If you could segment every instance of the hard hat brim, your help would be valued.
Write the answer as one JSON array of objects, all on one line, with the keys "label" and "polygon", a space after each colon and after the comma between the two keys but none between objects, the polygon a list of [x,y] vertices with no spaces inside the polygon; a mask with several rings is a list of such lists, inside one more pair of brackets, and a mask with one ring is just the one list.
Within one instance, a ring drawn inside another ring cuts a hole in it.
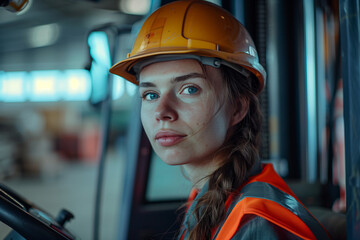
[{"label": "hard hat brim", "polygon": [[137,85],[139,84],[134,71],[132,69],[135,64],[147,58],[151,58],[152,56],[163,55],[170,55],[177,54],[175,55],[183,54],[185,60],[187,54],[197,55],[207,57],[211,57],[220,58],[231,63],[237,64],[245,68],[255,75],[259,82],[259,86],[257,90],[257,94],[261,92],[265,85],[266,77],[266,71],[258,61],[258,59],[249,54],[245,53],[241,53],[233,54],[225,52],[213,50],[201,49],[193,49],[173,48],[175,47],[167,48],[162,47],[158,49],[154,48],[149,51],[144,51],[138,54],[131,56],[126,59],[119,62],[112,66],[109,71],[112,73],[122,77],[131,82]]}]

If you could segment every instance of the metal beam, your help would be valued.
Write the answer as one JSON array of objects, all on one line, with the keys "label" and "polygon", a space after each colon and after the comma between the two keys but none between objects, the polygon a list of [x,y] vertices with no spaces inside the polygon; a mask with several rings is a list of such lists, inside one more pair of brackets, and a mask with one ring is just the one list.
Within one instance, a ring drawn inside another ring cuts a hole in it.
[{"label": "metal beam", "polygon": [[340,19],[341,49],[343,78],[344,100],[345,141],[346,176],[347,225],[347,239],[357,239],[360,235],[360,220],[359,216],[360,212],[360,100],[359,96],[360,88],[360,3],[356,0],[340,0]]}]

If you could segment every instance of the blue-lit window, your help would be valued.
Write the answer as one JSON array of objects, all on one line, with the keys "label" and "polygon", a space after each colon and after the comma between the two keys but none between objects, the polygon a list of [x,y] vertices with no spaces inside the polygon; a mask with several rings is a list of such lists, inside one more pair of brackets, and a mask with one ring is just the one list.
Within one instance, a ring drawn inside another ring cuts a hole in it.
[{"label": "blue-lit window", "polygon": [[108,92],[108,82],[109,84],[108,77],[109,73],[108,71],[111,66],[111,60],[109,47],[108,38],[105,32],[99,31],[95,31],[90,34],[88,40],[88,44],[90,48],[90,54],[93,60],[91,64],[91,68],[90,72],[92,81],[92,90],[90,102],[96,104],[104,100],[107,96]]},{"label": "blue-lit window", "polygon": [[[98,68],[94,67],[91,73],[89,71],[82,69],[76,69],[60,71],[60,70],[37,71],[27,72],[0,72],[0,102],[22,102],[26,101],[35,102],[73,101],[85,101],[89,100],[91,93],[91,88],[97,88],[91,85],[95,83],[90,78],[95,78],[103,81],[97,81],[103,88],[106,87],[106,81],[103,67]],[[113,83],[112,96],[114,100],[119,99],[125,95],[132,96],[136,93],[137,87],[136,85],[124,80],[123,77],[113,76]],[[99,90],[100,86],[96,89],[104,94],[105,89]],[[94,61],[93,64],[97,65]]]},{"label": "blue-lit window", "polygon": [[304,29],[305,37],[304,41],[305,45],[305,53],[306,63],[305,67],[306,79],[306,87],[307,109],[307,159],[307,169],[306,171],[307,175],[306,177],[309,182],[313,182],[316,181],[317,169],[317,135],[316,137],[317,131],[316,116],[317,111],[316,107],[316,72],[315,68],[316,64],[315,48],[314,7],[314,0],[303,0],[304,8]]},{"label": "blue-lit window", "polygon": [[61,96],[61,89],[62,85],[61,78],[61,72],[54,70],[52,71],[35,71],[31,72],[30,87],[29,96],[29,100],[34,101],[56,101],[60,100]]},{"label": "blue-lit window", "polygon": [[62,96],[64,100],[73,101],[89,100],[90,92],[91,88],[90,87],[91,81],[89,72],[85,70],[77,69],[75,70],[70,70],[64,71],[63,93]]},{"label": "blue-lit window", "polygon": [[190,180],[186,180],[179,166],[173,166],[165,164],[157,155],[153,152],[151,156],[151,161],[148,179],[146,194],[146,201],[154,201],[185,200],[192,189],[192,184]]},{"label": "blue-lit window", "polygon": [[121,98],[124,95],[125,91],[125,81],[122,77],[116,76],[114,74],[113,85],[113,91],[112,96],[114,100],[117,99]]},{"label": "blue-lit window", "polygon": [[137,88],[137,86],[136,85],[132,83],[127,81],[126,84],[126,90],[128,95],[131,96],[135,95]]},{"label": "blue-lit window", "polygon": [[28,73],[24,72],[0,72],[0,101],[9,102],[21,102],[26,100],[26,82],[28,78]]},{"label": "blue-lit window", "polygon": [[91,83],[90,74],[88,71],[81,69],[74,69],[72,70],[67,70],[63,71],[57,70],[42,71],[22,72],[0,72],[0,101],[5,102],[22,102],[26,101],[41,102],[66,101],[86,101],[90,98]]}]

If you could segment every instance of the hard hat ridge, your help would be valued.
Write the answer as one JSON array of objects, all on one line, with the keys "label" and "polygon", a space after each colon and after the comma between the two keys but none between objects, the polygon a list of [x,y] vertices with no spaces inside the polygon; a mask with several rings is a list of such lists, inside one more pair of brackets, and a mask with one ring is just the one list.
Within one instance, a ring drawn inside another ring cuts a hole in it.
[{"label": "hard hat ridge", "polygon": [[[214,4],[205,1],[194,0],[190,1],[176,1],[163,6],[157,10],[147,18],[138,34],[131,52],[127,58],[114,65],[109,71],[123,77],[131,82],[138,84],[136,78],[136,72],[133,68],[138,62],[142,62],[146,59],[161,55],[176,55],[177,59],[194,58],[186,55],[191,55],[204,57],[208,57],[221,60],[223,65],[231,65],[233,69],[246,69],[250,72],[255,75],[259,82],[258,94],[263,88],[265,83],[266,75],[264,68],[260,65],[255,46],[249,34],[242,24],[235,19],[229,12]],[[162,58],[155,58],[159,60]]]}]

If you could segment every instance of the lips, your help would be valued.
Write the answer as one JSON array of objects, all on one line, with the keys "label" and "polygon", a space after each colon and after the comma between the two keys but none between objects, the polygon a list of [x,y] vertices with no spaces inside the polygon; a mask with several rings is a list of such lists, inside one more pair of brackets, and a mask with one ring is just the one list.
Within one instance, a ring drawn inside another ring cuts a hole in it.
[{"label": "lips", "polygon": [[170,130],[160,130],[155,136],[155,141],[160,145],[164,147],[167,147],[175,145],[183,140],[186,136],[186,135],[178,133],[174,131]]}]

